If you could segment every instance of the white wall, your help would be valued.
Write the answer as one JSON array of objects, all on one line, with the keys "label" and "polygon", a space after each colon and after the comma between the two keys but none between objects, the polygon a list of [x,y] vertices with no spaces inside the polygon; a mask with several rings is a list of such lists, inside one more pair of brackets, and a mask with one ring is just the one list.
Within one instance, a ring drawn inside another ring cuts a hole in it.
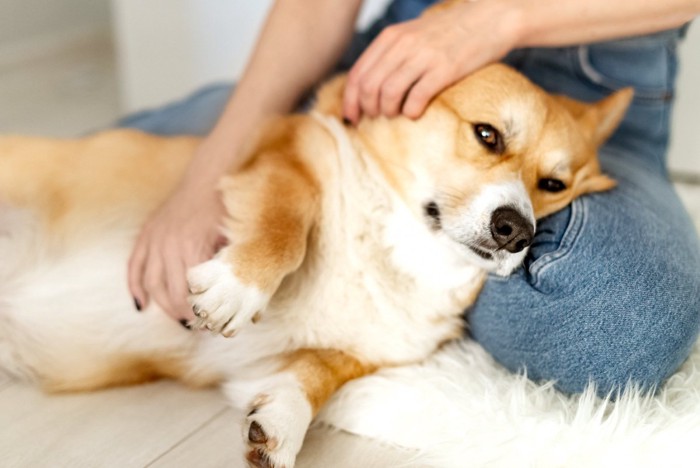
[{"label": "white wall", "polygon": [[271,0],[243,1],[211,0],[112,0],[113,7],[122,92],[122,103],[124,111],[132,111],[159,105],[181,96],[209,82],[225,79],[231,80],[238,75],[269,4]]},{"label": "white wall", "polygon": [[678,90],[673,117],[672,135],[669,159],[671,168],[676,171],[689,172],[700,176],[700,18],[691,26],[687,37],[680,51],[680,58],[681,68],[679,74]]},{"label": "white wall", "polygon": [[0,0],[0,64],[25,60],[41,54],[49,54],[69,41],[80,40],[110,31],[110,0]]},{"label": "white wall", "polygon": [[[122,87],[122,104],[125,111],[132,111],[161,104],[183,95],[205,84],[220,80],[231,81],[240,75],[264,18],[273,0],[112,0]],[[359,22],[365,24],[382,9],[389,0],[366,0]]]}]

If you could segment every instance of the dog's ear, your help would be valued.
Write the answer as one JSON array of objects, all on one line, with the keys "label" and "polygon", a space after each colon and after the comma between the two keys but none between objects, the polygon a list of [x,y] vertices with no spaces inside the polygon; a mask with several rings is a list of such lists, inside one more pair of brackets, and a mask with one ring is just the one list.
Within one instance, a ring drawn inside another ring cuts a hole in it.
[{"label": "dog's ear", "polygon": [[571,114],[583,127],[592,140],[596,147],[602,145],[612,134],[615,131],[622,120],[632,100],[634,93],[633,88],[624,88],[597,102],[592,104],[584,103],[565,96],[559,95],[553,97],[571,113]]},{"label": "dog's ear", "polygon": [[603,174],[599,174],[582,181],[577,189],[576,195],[577,197],[584,194],[596,192],[601,192],[609,190],[615,187],[618,184],[615,180]]},{"label": "dog's ear", "polygon": [[591,121],[592,127],[592,135],[596,146],[602,145],[613,133],[617,128],[624,117],[632,101],[634,90],[628,87],[618,91],[591,106],[588,111],[586,117]]}]

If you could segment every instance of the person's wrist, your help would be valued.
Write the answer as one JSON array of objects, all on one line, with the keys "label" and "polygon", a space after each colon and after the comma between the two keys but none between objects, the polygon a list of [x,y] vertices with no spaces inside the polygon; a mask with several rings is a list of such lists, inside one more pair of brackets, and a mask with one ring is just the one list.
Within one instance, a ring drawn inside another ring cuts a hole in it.
[{"label": "person's wrist", "polygon": [[526,40],[528,33],[528,23],[525,18],[526,14],[526,9],[522,0],[483,0],[476,3],[484,7],[490,9],[489,15],[493,15],[499,18],[499,29],[493,32],[500,42],[500,48],[505,56],[512,50],[526,46]]},{"label": "person's wrist", "polygon": [[217,185],[222,176],[228,172],[231,168],[236,166],[236,151],[233,144],[229,141],[224,141],[211,135],[202,141],[195,151],[191,161],[178,187],[178,191],[193,193],[208,189],[213,190]]},{"label": "person's wrist", "polygon": [[504,30],[501,32],[509,51],[515,49],[531,46],[529,39],[533,23],[531,19],[527,17],[527,2],[520,0],[489,0],[498,3],[502,11]]}]

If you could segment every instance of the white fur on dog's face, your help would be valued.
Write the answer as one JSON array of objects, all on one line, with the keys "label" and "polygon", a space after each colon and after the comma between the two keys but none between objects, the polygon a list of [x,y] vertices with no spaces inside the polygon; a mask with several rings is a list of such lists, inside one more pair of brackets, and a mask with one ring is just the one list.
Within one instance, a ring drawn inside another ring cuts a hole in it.
[{"label": "white fur on dog's face", "polygon": [[533,208],[524,186],[520,180],[514,180],[485,185],[471,202],[441,216],[440,223],[442,231],[452,240],[466,247],[465,253],[473,263],[487,270],[504,276],[509,274],[520,265],[527,253],[527,248],[519,252],[512,253],[504,249],[499,249],[493,238],[491,230],[491,222],[493,214],[498,208],[507,207],[515,210],[532,225],[533,231],[535,226],[535,218]]},{"label": "white fur on dog's face", "polygon": [[[521,264],[527,252],[527,248],[514,253],[498,246],[492,234],[492,220],[495,212],[500,208],[512,208],[535,229],[535,214],[530,196],[518,171],[495,169],[495,176],[471,164],[449,167],[451,158],[432,157],[414,160],[417,164],[412,171],[414,184],[409,190],[412,194],[409,204],[421,207],[420,215],[433,231],[452,242],[470,263],[500,275],[508,275]],[[430,147],[434,154],[450,154],[453,150],[450,139],[439,140],[438,133]]]},{"label": "white fur on dog's face", "polygon": [[[595,153],[600,140],[595,137],[591,115],[602,115],[601,108],[547,95],[515,72],[501,67],[492,67],[475,74],[449,89],[435,100],[422,119],[409,124],[411,128],[402,133],[401,147],[411,175],[402,188],[406,201],[433,230],[458,245],[471,262],[489,271],[507,275],[523,261],[534,232],[535,219],[555,212],[583,193],[610,189],[615,183],[601,174]],[[516,247],[497,233],[495,212],[500,209],[516,213],[518,220],[512,227],[526,227],[515,232],[526,233]],[[625,107],[625,96],[621,96],[614,115],[619,118],[619,110]]]}]

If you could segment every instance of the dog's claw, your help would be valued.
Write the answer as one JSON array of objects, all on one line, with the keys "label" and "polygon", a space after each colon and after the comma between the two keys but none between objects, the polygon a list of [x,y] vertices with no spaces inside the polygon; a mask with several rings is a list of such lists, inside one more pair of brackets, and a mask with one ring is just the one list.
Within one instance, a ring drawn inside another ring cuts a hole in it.
[{"label": "dog's claw", "polygon": [[193,311],[194,315],[200,318],[207,318],[208,316],[207,312],[201,309],[196,305],[193,306]]},{"label": "dog's claw", "polygon": [[188,275],[189,290],[196,292],[189,299],[192,306],[193,313],[197,317],[196,324],[199,329],[206,329],[230,337],[238,330],[250,323],[257,312],[265,309],[270,298],[270,294],[257,288],[256,286],[243,284],[233,273],[231,265],[218,258],[214,258],[189,270]]}]

